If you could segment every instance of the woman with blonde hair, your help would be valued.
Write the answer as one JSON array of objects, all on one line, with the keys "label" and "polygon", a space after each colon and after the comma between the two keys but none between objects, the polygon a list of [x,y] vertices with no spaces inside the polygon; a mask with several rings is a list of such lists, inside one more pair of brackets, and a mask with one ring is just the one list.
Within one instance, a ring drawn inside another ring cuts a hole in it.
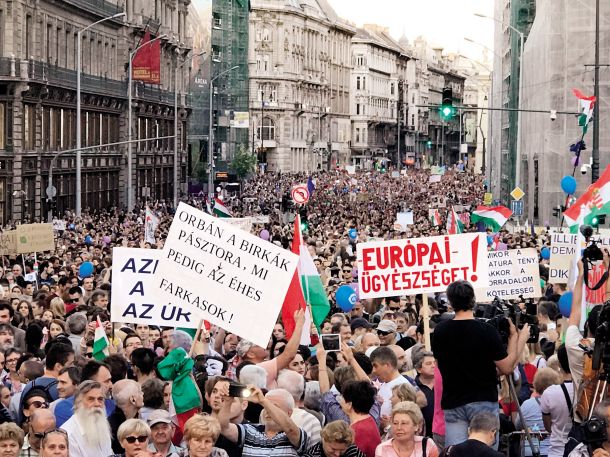
[{"label": "woman with blonde hair", "polygon": [[151,430],[147,423],[140,419],[128,419],[119,426],[117,433],[117,439],[125,451],[123,454],[115,454],[109,457],[142,457],[142,452],[146,456],[149,441],[151,434]]},{"label": "woman with blonde hair", "polygon": [[8,422],[0,425],[0,452],[3,457],[18,457],[24,442],[24,432],[14,423]]},{"label": "woman with blonde hair", "polygon": [[354,443],[354,432],[347,423],[342,420],[337,420],[327,424],[321,431],[321,442],[316,444],[308,449],[303,455],[303,457],[364,457],[364,455]]},{"label": "woman with blonde hair", "polygon": [[198,414],[188,419],[184,428],[184,441],[186,444],[187,452],[183,453],[181,457],[228,457],[226,451],[213,447],[220,434],[221,429],[220,424],[216,418],[211,416]]},{"label": "woman with blonde hair", "polygon": [[439,457],[439,451],[432,439],[418,435],[417,432],[423,421],[423,416],[419,407],[413,402],[399,402],[393,407],[391,417],[391,422],[393,438],[382,443],[376,448],[375,457]]},{"label": "woman with blonde hair", "polygon": [[62,298],[58,297],[54,297],[50,302],[49,308],[53,314],[54,318],[57,319],[64,319],[65,317],[65,304]]}]

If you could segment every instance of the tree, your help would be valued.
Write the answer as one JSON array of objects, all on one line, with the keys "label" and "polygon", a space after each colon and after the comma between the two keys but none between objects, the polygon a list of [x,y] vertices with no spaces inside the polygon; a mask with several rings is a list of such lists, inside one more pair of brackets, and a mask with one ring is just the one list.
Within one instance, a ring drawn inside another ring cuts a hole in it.
[{"label": "tree", "polygon": [[232,167],[235,171],[239,179],[243,179],[256,170],[257,159],[256,155],[250,153],[247,147],[243,143],[239,147],[231,164]]}]

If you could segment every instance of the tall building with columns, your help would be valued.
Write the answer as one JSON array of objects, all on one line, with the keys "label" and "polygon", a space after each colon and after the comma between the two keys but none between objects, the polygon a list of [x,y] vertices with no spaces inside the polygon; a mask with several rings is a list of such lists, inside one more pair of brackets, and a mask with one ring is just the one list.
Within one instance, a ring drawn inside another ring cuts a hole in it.
[{"label": "tall building with columns", "polygon": [[[178,186],[182,191],[186,170],[185,133],[188,111],[185,82],[188,78],[190,41],[187,31],[188,0],[126,0],[122,2],[75,0],[11,0],[0,2],[0,222],[44,220],[50,208],[60,217],[65,210],[74,210],[76,186],[76,56],[78,32],[87,28],[82,34],[81,119],[82,174],[82,208],[95,210],[125,205],[127,201],[127,145],[106,145],[126,141],[128,137],[127,65],[130,53],[140,42],[147,26],[154,36],[162,34],[161,46],[160,85],[133,83],[132,139],[142,139],[174,135],[174,118],[178,116]],[[133,191],[136,199],[173,199],[174,142],[171,138],[133,144]],[[45,195],[51,166],[56,196],[52,202]],[[122,12],[127,14],[88,28],[91,24]],[[174,105],[177,90],[177,111]]]},{"label": "tall building with columns", "polygon": [[349,156],[350,128],[350,75],[352,64],[351,39],[357,30],[338,17],[326,0],[252,0],[249,21],[249,44],[248,48],[250,85],[249,93],[252,135],[251,146],[257,152],[260,166],[270,171],[308,171],[333,168],[347,162]]}]

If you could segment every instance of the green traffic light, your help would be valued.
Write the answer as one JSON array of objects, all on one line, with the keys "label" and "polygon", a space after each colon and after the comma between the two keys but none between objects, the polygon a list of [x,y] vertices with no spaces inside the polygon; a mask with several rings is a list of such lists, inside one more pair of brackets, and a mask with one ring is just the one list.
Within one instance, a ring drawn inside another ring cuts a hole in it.
[{"label": "green traffic light", "polygon": [[301,221],[300,226],[302,232],[306,232],[308,229],[308,223],[304,222],[302,222]]},{"label": "green traffic light", "polygon": [[594,227],[597,227],[599,223],[599,221],[598,217],[593,217],[591,221],[591,225]]},{"label": "green traffic light", "polygon": [[443,110],[443,114],[445,117],[449,117],[452,113],[452,111],[451,107],[444,107]]},{"label": "green traffic light", "polygon": [[433,141],[429,140],[427,142],[427,147],[430,148],[432,147],[432,142]]}]

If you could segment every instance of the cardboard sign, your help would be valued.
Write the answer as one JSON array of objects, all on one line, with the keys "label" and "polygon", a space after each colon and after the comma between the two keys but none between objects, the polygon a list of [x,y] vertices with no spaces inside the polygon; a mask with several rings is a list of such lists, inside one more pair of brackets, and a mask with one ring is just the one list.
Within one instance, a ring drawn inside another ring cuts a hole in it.
[{"label": "cardboard sign", "polygon": [[66,221],[62,220],[54,219],[52,223],[54,232],[55,231],[65,231],[66,229]]},{"label": "cardboard sign", "polygon": [[[577,234],[561,233],[553,233],[551,236],[551,253],[549,269],[549,283],[554,284],[568,284],[570,276],[570,269],[576,254],[577,244],[579,238],[582,240],[578,248],[581,252],[586,246],[584,239]],[[600,249],[610,249],[610,237],[595,235],[590,238],[595,241]]]},{"label": "cardboard sign", "polygon": [[360,298],[372,298],[444,291],[449,284],[457,280],[469,280],[474,288],[487,287],[488,281],[487,244],[485,235],[480,233],[464,234],[364,243],[357,244],[357,258],[359,274],[359,288]]},{"label": "cardboard sign", "polygon": [[397,213],[397,218],[394,226],[395,230],[399,231],[406,232],[408,228],[408,225],[413,225],[413,214],[412,210],[407,212],[401,212]]},{"label": "cardboard sign", "polygon": [[158,265],[163,256],[162,250],[118,247],[114,247],[113,252],[113,262],[111,308],[111,320],[114,322],[157,325],[190,328],[197,328],[199,320],[190,309],[186,309],[161,297],[158,292],[156,276]]},{"label": "cardboard sign", "polygon": [[253,222],[251,217],[245,217],[243,218],[226,218],[226,222],[238,228],[247,232],[250,232],[252,227]]},{"label": "cardboard sign", "polygon": [[17,253],[28,253],[48,251],[53,251],[55,248],[55,243],[52,223],[36,223],[34,224],[24,224],[17,226],[16,230],[17,240]]},{"label": "cardboard sign", "polygon": [[507,300],[520,298],[537,298],[541,296],[538,253],[534,247],[525,249],[518,249],[488,252],[489,287],[474,290],[478,302],[491,302],[496,297]]},{"label": "cardboard sign", "polygon": [[258,237],[237,228],[220,218],[215,218],[184,203],[179,204],[163,248],[163,259],[158,266],[155,286],[160,295],[170,303],[193,311],[197,316],[264,347],[267,344],[298,262],[298,256]]},{"label": "cardboard sign", "polygon": [[16,230],[9,230],[11,231],[6,231],[0,234],[0,255],[17,255],[17,234]]}]

